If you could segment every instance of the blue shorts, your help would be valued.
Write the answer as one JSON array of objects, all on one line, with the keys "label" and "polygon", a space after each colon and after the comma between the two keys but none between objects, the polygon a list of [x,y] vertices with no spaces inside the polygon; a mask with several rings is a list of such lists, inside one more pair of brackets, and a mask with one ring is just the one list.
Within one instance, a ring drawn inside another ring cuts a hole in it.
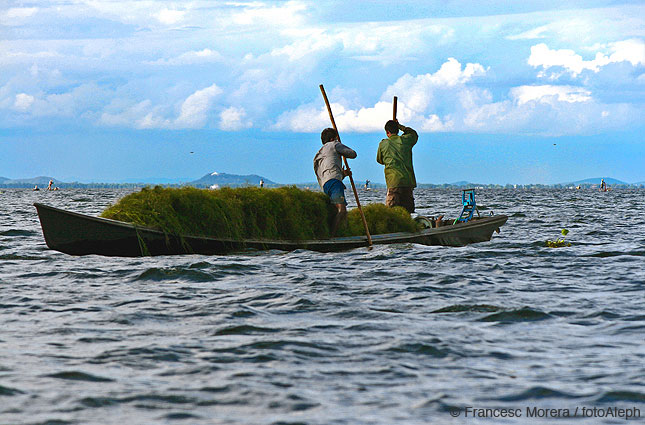
[{"label": "blue shorts", "polygon": [[330,197],[332,204],[340,204],[347,205],[345,198],[344,192],[345,186],[340,180],[336,179],[331,179],[326,182],[323,187],[323,192]]}]

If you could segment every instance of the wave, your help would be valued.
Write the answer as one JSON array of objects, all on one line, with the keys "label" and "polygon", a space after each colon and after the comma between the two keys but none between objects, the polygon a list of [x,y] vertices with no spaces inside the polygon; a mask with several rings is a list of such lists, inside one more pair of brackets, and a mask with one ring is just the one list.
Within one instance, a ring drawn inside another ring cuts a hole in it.
[{"label": "wave", "polygon": [[0,396],[11,396],[19,394],[24,394],[24,392],[20,390],[15,388],[7,387],[0,385]]},{"label": "wave", "polygon": [[117,338],[99,337],[82,337],[78,339],[77,338],[77,342],[90,344],[93,343],[101,343],[118,342],[122,340]]},{"label": "wave", "polygon": [[160,362],[180,362],[191,352],[187,350],[162,348],[156,347],[151,348],[145,347],[139,347],[128,349],[119,349],[107,351],[89,360],[88,362],[94,364],[118,363],[136,367],[145,367],[146,364],[152,364],[156,365]]},{"label": "wave", "polygon": [[620,256],[634,256],[641,257],[645,256],[645,250],[639,250],[635,251],[630,251],[626,252],[622,251],[604,251],[588,255],[589,257],[598,258],[606,258]]},{"label": "wave", "polygon": [[552,315],[526,307],[525,308],[504,311],[483,317],[478,321],[485,322],[503,322],[501,323],[516,322],[539,321],[552,318]]},{"label": "wave", "polygon": [[113,382],[113,379],[103,377],[90,374],[79,371],[65,371],[47,375],[43,375],[46,377],[56,378],[58,379],[79,381],[98,382]]},{"label": "wave", "polygon": [[187,266],[182,266],[166,268],[153,267],[145,270],[135,277],[134,281],[158,281],[179,280],[193,282],[208,282],[231,276],[246,276],[250,273],[257,270],[262,270],[261,266],[243,263],[232,263],[215,265],[204,262],[199,262]]},{"label": "wave", "polygon": [[182,267],[174,268],[158,268],[154,267],[146,270],[139,274],[133,281],[151,281],[158,282],[170,280],[179,280],[193,282],[207,282],[217,280],[217,276],[204,272],[193,269],[187,269]]},{"label": "wave", "polygon": [[231,326],[218,330],[214,334],[215,336],[230,335],[246,335],[259,334],[274,333],[283,331],[283,329],[268,328],[252,326],[248,325],[242,325],[238,326]]},{"label": "wave", "polygon": [[321,352],[330,353],[334,353],[340,351],[336,345],[311,342],[294,340],[263,340],[240,346],[226,349],[216,350],[214,351],[221,352],[246,353],[254,353],[258,350],[265,351],[282,351],[291,352],[308,356],[319,356]]},{"label": "wave", "polygon": [[140,395],[119,398],[113,397],[86,397],[80,400],[80,402],[83,406],[93,408],[99,408],[121,404],[135,402],[160,402],[164,404],[194,404],[198,402],[197,399],[180,395],[144,394]]},{"label": "wave", "polygon": [[399,353],[407,353],[432,357],[437,358],[443,358],[449,355],[454,354],[451,350],[446,349],[438,348],[432,345],[424,343],[409,343],[396,346],[389,349],[387,351]]},{"label": "wave", "polygon": [[504,309],[498,306],[483,304],[457,304],[438,309],[431,312],[432,313],[445,313],[468,312],[496,312]]},{"label": "wave", "polygon": [[589,395],[582,395],[572,394],[556,390],[541,386],[535,386],[519,393],[496,398],[492,398],[489,400],[505,401],[509,402],[514,401],[537,400],[552,398],[571,399],[587,397]]},{"label": "wave", "polygon": [[[25,255],[7,254],[3,255],[0,255],[0,260],[46,260],[50,258],[48,257],[41,257]],[[30,278],[32,276],[26,275]]]},{"label": "wave", "polygon": [[176,420],[195,419],[199,419],[203,418],[201,416],[186,412],[175,412],[167,414],[162,418],[169,420]]},{"label": "wave", "polygon": [[11,229],[9,230],[0,232],[0,236],[33,236],[38,234],[37,232],[28,230],[20,229]]},{"label": "wave", "polygon": [[645,393],[638,392],[632,391],[610,391],[601,395],[596,401],[599,403],[632,402],[635,403],[645,403]]}]

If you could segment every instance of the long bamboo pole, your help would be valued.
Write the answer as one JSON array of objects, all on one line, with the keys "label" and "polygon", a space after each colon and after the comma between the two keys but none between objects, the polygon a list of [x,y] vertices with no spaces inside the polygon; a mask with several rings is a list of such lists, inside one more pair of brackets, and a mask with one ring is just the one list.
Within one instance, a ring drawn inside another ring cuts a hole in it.
[{"label": "long bamboo pole", "polygon": [[396,120],[397,114],[397,100],[398,100],[397,96],[394,96],[393,101],[393,120]]},{"label": "long bamboo pole", "polygon": [[[371,249],[372,245],[372,241],[367,222],[360,203],[357,191],[352,175],[351,174],[348,176],[350,181],[357,205],[357,207],[360,213],[366,234],[368,243],[368,247]],[[339,134],[326,93],[322,84],[319,86],[327,108],[332,125],[334,129]],[[342,156],[344,163],[345,167],[349,172],[350,170],[346,157]],[[340,141],[340,136],[338,136],[338,140]]]}]

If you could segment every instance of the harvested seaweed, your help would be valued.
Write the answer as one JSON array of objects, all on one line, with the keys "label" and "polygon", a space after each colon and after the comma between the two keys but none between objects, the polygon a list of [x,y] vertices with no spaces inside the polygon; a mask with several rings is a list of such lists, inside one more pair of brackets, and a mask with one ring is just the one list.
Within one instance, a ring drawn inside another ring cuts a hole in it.
[{"label": "harvested seaweed", "polygon": [[[103,217],[161,230],[169,234],[203,236],[232,239],[274,239],[291,240],[328,239],[330,234],[330,221],[336,211],[324,193],[298,189],[294,186],[271,189],[250,187],[209,190],[189,187],[177,188],[165,188],[157,186],[127,195],[102,213]],[[372,234],[416,231],[417,227],[407,211],[400,207],[388,208],[382,204],[372,204],[363,207],[370,230]],[[364,235],[364,230],[358,210],[350,210],[347,225],[339,231],[339,236]]]},{"label": "harvested seaweed", "polygon": [[[404,208],[399,206],[390,208],[383,204],[366,204],[362,208],[371,234],[378,234],[402,232],[414,232],[420,230],[417,224],[411,217],[409,212]],[[357,209],[348,210],[348,220],[344,227],[339,228],[338,236],[349,236],[364,235],[365,233],[360,213]]]}]

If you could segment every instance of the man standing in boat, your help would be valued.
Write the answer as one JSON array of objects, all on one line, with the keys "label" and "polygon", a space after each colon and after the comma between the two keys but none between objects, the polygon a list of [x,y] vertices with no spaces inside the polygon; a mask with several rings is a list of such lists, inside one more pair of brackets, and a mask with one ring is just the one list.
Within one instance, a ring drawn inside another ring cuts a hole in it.
[{"label": "man standing in boat", "polygon": [[[414,129],[399,124],[397,120],[389,120],[385,125],[385,130],[387,138],[382,140],[379,145],[376,159],[378,163],[384,165],[384,171],[387,188],[386,203],[387,207],[401,206],[408,210],[411,214],[415,209],[413,191],[416,186],[416,181],[413,167],[412,152],[413,146],[417,143],[418,135]],[[404,133],[399,136],[399,129]]]},{"label": "man standing in boat", "polygon": [[342,168],[342,160],[341,155],[351,159],[358,157],[356,152],[339,141],[338,133],[332,128],[325,128],[321,134],[321,140],[323,145],[314,157],[313,165],[320,187],[330,198],[332,203],[336,206],[337,212],[332,225],[331,236],[334,236],[341,222],[345,220],[347,216],[346,202],[344,193],[345,185],[341,182],[345,176],[351,175],[351,171],[346,170]]}]

